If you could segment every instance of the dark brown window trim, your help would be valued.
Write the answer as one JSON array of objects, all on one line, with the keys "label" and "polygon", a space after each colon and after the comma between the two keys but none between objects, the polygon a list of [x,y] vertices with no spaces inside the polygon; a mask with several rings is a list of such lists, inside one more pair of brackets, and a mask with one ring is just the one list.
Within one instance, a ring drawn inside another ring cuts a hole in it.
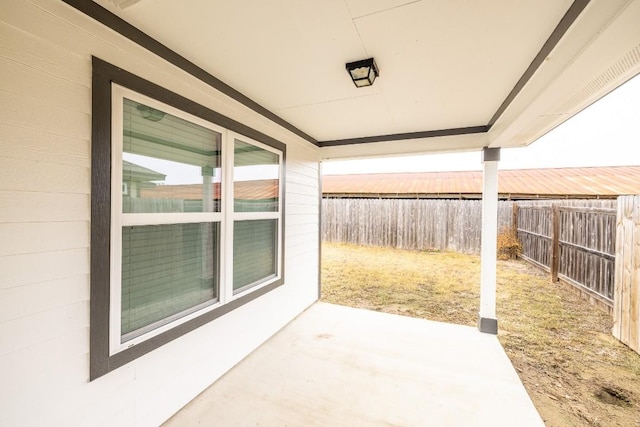
[{"label": "dark brown window trim", "polygon": [[254,291],[112,356],[109,355],[110,268],[111,202],[111,117],[112,109],[111,86],[115,83],[213,123],[263,143],[282,152],[284,170],[286,170],[286,145],[266,135],[168,90],[93,56],[92,91],[92,172],[91,195],[91,246],[90,337],[90,381],[95,379],[136,359],[149,352],[251,301],[284,284],[285,209],[286,177],[281,182],[283,196],[281,218],[282,226],[281,243],[282,247],[280,263],[281,277],[275,282]]}]

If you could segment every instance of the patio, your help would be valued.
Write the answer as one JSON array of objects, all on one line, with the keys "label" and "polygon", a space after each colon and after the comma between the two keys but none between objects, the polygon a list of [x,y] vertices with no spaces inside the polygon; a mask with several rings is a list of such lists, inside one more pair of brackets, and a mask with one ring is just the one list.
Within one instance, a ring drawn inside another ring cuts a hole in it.
[{"label": "patio", "polygon": [[165,426],[200,425],[251,426],[367,426],[371,425],[392,426],[474,426],[497,425],[542,426],[542,421],[499,342],[494,335],[481,333],[475,328],[351,308],[319,302],[313,305],[170,419]]}]

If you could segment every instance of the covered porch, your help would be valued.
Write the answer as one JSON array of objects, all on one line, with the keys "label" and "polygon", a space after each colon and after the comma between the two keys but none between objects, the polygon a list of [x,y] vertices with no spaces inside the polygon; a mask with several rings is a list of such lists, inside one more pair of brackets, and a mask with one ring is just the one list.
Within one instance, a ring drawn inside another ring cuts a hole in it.
[{"label": "covered porch", "polygon": [[[421,1],[401,0],[300,2],[124,0],[25,0],[4,2],[1,27],[0,212],[0,372],[0,425],[80,425],[157,426],[187,405],[168,425],[538,425],[542,423],[496,337],[496,227],[497,175],[501,149],[528,145],[640,72],[640,0]],[[484,166],[482,269],[477,329],[320,304],[321,165],[322,161],[465,151],[477,152]],[[164,211],[128,212],[121,206],[140,182],[123,177],[125,154],[142,155],[171,164],[146,169],[167,177],[175,166],[199,166],[195,171],[176,173],[173,185],[195,186],[200,203]],[[242,176],[239,152],[248,144],[275,155],[277,161],[258,164],[271,171],[277,169],[278,206],[249,212],[235,207],[243,181],[258,181],[257,176]],[[135,281],[149,291],[135,306],[153,314],[131,330],[122,328],[124,267],[139,253],[164,253],[175,247],[182,248],[166,262],[161,257]],[[184,280],[207,295],[184,304],[159,283],[172,273],[176,290]],[[177,237],[140,239],[140,248],[126,254],[121,241],[141,230],[168,230]],[[242,245],[258,241],[263,236],[257,251],[271,256],[261,270]],[[261,232],[240,240],[243,221],[267,221]],[[211,173],[216,168],[226,188],[216,200]],[[256,274],[246,288],[235,281],[245,269]],[[146,140],[145,151],[125,146],[124,138]],[[355,62],[375,59],[376,70],[348,67]],[[125,115],[136,118],[145,130],[124,128]],[[353,77],[366,69],[373,85],[359,85]]]},{"label": "covered porch", "polygon": [[503,425],[537,426],[544,425],[496,336],[479,332],[476,328],[437,322],[317,302],[310,307],[186,406],[167,422],[166,426],[196,425],[271,426],[357,426],[464,425],[468,426]]}]

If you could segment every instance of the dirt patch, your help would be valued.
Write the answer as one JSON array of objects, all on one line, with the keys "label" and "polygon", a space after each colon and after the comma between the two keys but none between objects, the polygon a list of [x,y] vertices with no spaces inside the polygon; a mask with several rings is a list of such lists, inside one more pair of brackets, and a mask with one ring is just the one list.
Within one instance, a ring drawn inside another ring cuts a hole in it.
[{"label": "dirt patch", "polygon": [[[499,261],[498,266],[498,286],[497,305],[500,341],[547,426],[640,426],[640,356],[611,337],[612,318],[608,313],[591,305],[573,292],[567,285],[550,283],[547,275],[522,261]],[[479,257],[454,253],[419,252],[329,244],[323,246],[323,301],[428,319],[476,326],[479,300]]]},{"label": "dirt patch", "polygon": [[616,387],[608,386],[603,386],[594,394],[601,402],[617,406],[629,407],[633,406],[632,400],[630,398],[627,391],[620,389]]}]

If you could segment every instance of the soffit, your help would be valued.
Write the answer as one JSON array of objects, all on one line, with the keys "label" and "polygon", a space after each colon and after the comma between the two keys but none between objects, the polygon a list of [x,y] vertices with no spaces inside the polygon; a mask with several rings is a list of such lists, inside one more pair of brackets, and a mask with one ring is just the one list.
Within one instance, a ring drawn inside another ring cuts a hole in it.
[{"label": "soffit", "polygon": [[[521,76],[571,4],[572,0],[501,1],[394,1],[328,0],[320,2],[289,0],[270,2],[251,0],[218,1],[196,0],[181,2],[170,0],[143,0],[127,9],[118,9],[106,0],[97,0],[100,4],[189,60],[320,141],[368,136],[485,125]],[[344,68],[345,62],[375,56],[382,74],[371,88],[354,88]]]},{"label": "soffit", "polygon": [[[549,116],[565,102],[607,66],[593,61],[578,66],[575,75],[565,72],[565,82],[557,78],[583,53],[610,52],[607,62],[640,39],[631,22],[621,28],[631,38],[620,44],[620,35],[593,49],[594,42],[623,11],[632,23],[640,2],[631,0],[592,0],[559,43],[561,49],[555,49],[525,81],[523,87],[489,133],[487,128],[470,135],[451,135],[425,138],[423,133],[412,139],[410,133],[493,125],[494,116],[571,7],[588,0],[486,0],[481,2],[466,0],[328,0],[320,2],[289,0],[270,2],[255,0],[192,0],[183,3],[170,0],[143,0],[122,10],[107,0],[94,1],[320,142],[322,158],[341,158],[474,149],[526,145],[630,77],[628,70],[556,117]],[[346,62],[374,56],[382,73],[371,88],[354,88],[343,66]],[[321,142],[394,134],[405,134],[391,142],[338,146],[325,145]]]}]

